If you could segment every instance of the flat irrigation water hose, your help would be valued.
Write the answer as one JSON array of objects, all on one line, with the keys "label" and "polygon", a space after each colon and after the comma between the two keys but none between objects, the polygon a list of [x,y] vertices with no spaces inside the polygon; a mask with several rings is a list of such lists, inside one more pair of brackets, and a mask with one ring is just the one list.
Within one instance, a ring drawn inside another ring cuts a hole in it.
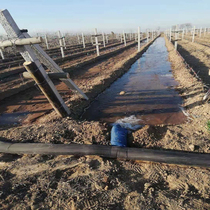
[{"label": "flat irrigation water hose", "polygon": [[92,145],[63,144],[54,144],[32,143],[11,143],[0,141],[0,152],[4,153],[19,154],[32,154],[55,155],[75,155],[79,156],[86,155],[96,155],[108,158],[116,158],[130,160],[137,160],[155,162],[170,164],[186,165],[193,166],[206,167],[210,167],[210,154],[205,154],[192,152],[188,152],[168,150],[158,150],[138,148],[120,147],[114,146]]}]

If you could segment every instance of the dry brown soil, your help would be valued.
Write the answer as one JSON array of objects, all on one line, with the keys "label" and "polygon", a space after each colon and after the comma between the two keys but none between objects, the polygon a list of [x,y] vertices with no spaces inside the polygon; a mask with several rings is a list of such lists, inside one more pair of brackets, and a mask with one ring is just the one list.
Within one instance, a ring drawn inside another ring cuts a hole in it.
[{"label": "dry brown soil", "polygon": [[178,43],[178,50],[180,53],[191,67],[196,71],[198,75],[205,83],[209,85],[210,83],[210,78],[209,74],[210,70],[210,58],[209,60],[210,54],[210,48],[206,46],[197,43],[193,43],[190,41],[184,40],[179,42]]},{"label": "dry brown soil", "polygon": [[[205,46],[209,46],[210,48],[210,35],[208,32],[204,37],[204,34],[202,34],[201,38],[199,33],[195,35],[194,40],[196,42],[201,44]],[[184,40],[185,39],[189,41],[192,41],[192,35],[188,34],[184,36]]]}]

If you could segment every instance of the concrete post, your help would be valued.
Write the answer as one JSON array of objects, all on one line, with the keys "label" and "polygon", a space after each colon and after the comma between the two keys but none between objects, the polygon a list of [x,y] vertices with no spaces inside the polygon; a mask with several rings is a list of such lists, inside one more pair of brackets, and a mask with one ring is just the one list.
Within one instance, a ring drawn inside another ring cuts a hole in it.
[{"label": "concrete post", "polygon": [[55,87],[49,79],[46,73],[43,75],[39,68],[34,62],[28,61],[29,62],[24,62],[24,64],[23,64],[26,69],[30,74],[33,78],[41,90],[48,100],[59,116],[64,117],[70,114],[70,112],[68,108],[58,93]]},{"label": "concrete post", "polygon": [[[99,51],[99,47],[98,38],[99,37],[95,36],[95,42],[97,54],[98,57],[100,55]],[[95,32],[95,35],[97,35],[97,29],[95,27],[95,31],[94,29]]]},{"label": "concrete post", "polygon": [[138,27],[138,52],[140,52],[140,27]]},{"label": "concrete post", "polygon": [[106,42],[108,45],[109,39],[108,34],[106,34]]},{"label": "concrete post", "polygon": [[175,40],[174,47],[175,45],[175,50],[177,50],[177,43],[178,35],[177,37],[178,30],[178,26],[176,24],[175,35]]},{"label": "concrete post", "polygon": [[121,38],[121,44],[123,41],[123,36],[124,35],[120,34]]},{"label": "concrete post", "polygon": [[184,38],[184,28],[182,31],[182,41]]},{"label": "concrete post", "polygon": [[177,49],[177,41],[175,41],[175,45],[174,46],[176,51]]},{"label": "concrete post", "polygon": [[64,47],[66,50],[66,45],[65,38],[64,34],[62,34],[62,38]]},{"label": "concrete post", "polygon": [[206,27],[204,30],[204,38],[206,34]]},{"label": "concrete post", "polygon": [[2,49],[0,49],[0,53],[3,61],[5,59]]},{"label": "concrete post", "polygon": [[124,30],[123,33],[124,45],[124,46],[128,45],[126,43],[126,38]]},{"label": "concrete post", "polygon": [[192,42],[194,42],[195,34],[195,25],[193,29]]},{"label": "concrete post", "polygon": [[82,32],[82,36],[83,48],[87,47],[85,45],[84,34]]},{"label": "concrete post", "polygon": [[79,44],[81,44],[80,37],[81,36],[77,35],[78,43]]},{"label": "concrete post", "polygon": [[64,58],[65,57],[64,52],[62,41],[61,33],[62,32],[58,31],[59,42],[61,51],[62,58]]},{"label": "concrete post", "polygon": [[170,38],[169,39],[171,43],[171,27],[170,29]]},{"label": "concrete post", "polygon": [[45,38],[46,48],[49,49],[49,47],[47,35],[45,35]]},{"label": "concrete post", "polygon": [[121,34],[119,32],[118,37],[118,41],[121,42]]},{"label": "concrete post", "polygon": [[102,35],[103,39],[103,44],[105,48],[106,46],[105,39],[105,35],[103,31]]}]

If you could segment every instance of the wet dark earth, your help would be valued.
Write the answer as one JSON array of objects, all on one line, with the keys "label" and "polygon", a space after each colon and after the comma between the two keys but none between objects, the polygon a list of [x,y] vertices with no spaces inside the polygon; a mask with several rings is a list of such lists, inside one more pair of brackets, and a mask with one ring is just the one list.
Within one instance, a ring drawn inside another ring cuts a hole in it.
[{"label": "wet dark earth", "polygon": [[19,112],[15,113],[5,113],[0,115],[0,125],[16,124],[18,124],[22,122],[27,116],[30,113],[28,112]]},{"label": "wet dark earth", "polygon": [[113,123],[119,119],[132,116],[138,118],[139,120],[138,124],[160,125],[161,124],[179,124],[184,122],[186,118],[181,109],[182,100],[175,88],[178,84],[173,78],[171,71],[171,64],[168,60],[168,52],[166,47],[164,38],[160,37],[154,42],[142,56],[132,66],[130,70],[115,82],[101,94],[97,98],[83,114],[82,118],[87,120],[104,121],[109,123]]}]

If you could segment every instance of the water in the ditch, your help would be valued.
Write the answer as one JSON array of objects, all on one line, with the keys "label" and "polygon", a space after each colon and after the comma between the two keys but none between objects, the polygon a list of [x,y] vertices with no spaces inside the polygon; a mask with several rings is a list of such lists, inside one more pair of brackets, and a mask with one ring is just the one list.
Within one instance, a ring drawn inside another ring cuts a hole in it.
[{"label": "water in the ditch", "polygon": [[171,64],[168,60],[168,54],[164,38],[160,37],[154,42],[142,56],[131,67],[129,71],[116,81],[112,85],[96,98],[96,99],[84,113],[82,117],[83,119],[92,120],[97,120],[113,123],[120,119],[132,116],[132,119],[137,118],[139,124],[159,125],[162,124],[179,124],[184,122],[186,118],[180,108],[182,103],[182,99],[174,89],[177,83],[173,78],[171,71]]},{"label": "water in the ditch", "polygon": [[0,115],[0,126],[3,125],[15,124],[19,124],[26,118],[29,113],[30,112],[18,112],[14,113],[5,113]]}]

